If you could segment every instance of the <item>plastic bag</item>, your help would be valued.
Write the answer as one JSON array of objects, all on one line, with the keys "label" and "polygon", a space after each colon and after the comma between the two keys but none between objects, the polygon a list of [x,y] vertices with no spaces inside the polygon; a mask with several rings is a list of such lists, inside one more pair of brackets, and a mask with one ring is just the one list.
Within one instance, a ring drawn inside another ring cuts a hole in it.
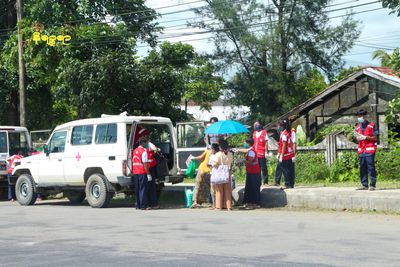
[{"label": "plastic bag", "polygon": [[196,160],[191,160],[191,161],[186,171],[186,177],[193,178],[195,177],[196,173],[197,164]]}]

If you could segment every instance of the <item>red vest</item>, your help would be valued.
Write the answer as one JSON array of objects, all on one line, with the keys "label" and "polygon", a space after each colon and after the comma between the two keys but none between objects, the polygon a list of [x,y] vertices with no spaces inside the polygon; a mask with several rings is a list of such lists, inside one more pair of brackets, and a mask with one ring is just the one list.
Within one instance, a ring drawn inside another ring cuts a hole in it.
[{"label": "red vest", "polygon": [[154,151],[150,149],[147,149],[148,157],[148,164],[149,168],[155,167],[157,164]]},{"label": "red vest", "polygon": [[[278,145],[278,153],[283,156],[282,157],[283,160],[288,160],[292,159],[295,155],[294,154],[293,144],[291,136],[291,132],[290,134],[287,130],[285,130],[281,133],[280,138]],[[283,142],[282,137],[285,136],[286,136],[287,141],[286,144],[286,149],[283,153],[282,151],[283,147]]]},{"label": "red vest", "polygon": [[22,158],[23,158],[23,156],[18,154],[12,156],[7,159],[8,167],[8,174],[12,174],[13,171],[16,166],[17,161]]},{"label": "red vest", "polygon": [[266,140],[265,141],[267,134],[266,130],[262,130],[260,135],[257,139],[256,133],[258,132],[256,131],[253,132],[254,147],[258,158],[264,158],[267,151],[265,150]]},{"label": "red vest", "polygon": [[[257,157],[254,157],[251,162],[251,164],[246,164],[246,172],[250,174],[256,174],[260,173],[260,169]],[[250,157],[248,155],[250,151],[254,151],[254,153],[256,152],[253,146],[246,152],[245,156],[245,160],[248,161],[249,161]]]},{"label": "red vest", "polygon": [[142,154],[147,150],[141,146],[139,146],[133,151],[132,156],[132,170],[133,174],[146,174],[145,167],[144,169],[144,164],[142,160]]},{"label": "red vest", "polygon": [[[366,153],[367,154],[375,154],[377,148],[377,144],[376,141],[368,140],[360,140],[358,144],[358,154]],[[361,125],[359,123],[356,127],[356,132],[363,135],[371,137],[375,136],[374,135],[374,127],[375,127],[374,123],[370,122],[367,126],[363,134],[362,131]]]}]

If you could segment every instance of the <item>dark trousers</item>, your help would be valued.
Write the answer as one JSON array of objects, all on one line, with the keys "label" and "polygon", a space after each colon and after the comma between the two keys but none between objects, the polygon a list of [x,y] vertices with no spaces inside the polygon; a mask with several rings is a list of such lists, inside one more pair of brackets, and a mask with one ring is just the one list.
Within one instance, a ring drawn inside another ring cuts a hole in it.
[{"label": "dark trousers", "polygon": [[134,177],[135,185],[136,205],[136,209],[146,209],[148,206],[148,189],[147,174],[135,174]]},{"label": "dark trousers", "polygon": [[359,157],[360,161],[360,177],[363,187],[368,187],[368,173],[370,176],[370,186],[375,188],[376,184],[376,177],[377,175],[375,167],[375,155],[362,155]]},{"label": "dark trousers", "polygon": [[157,190],[156,180],[157,174],[157,168],[155,167],[150,168],[150,170],[152,177],[152,181],[148,182],[148,203],[150,207],[155,207],[158,205]]},{"label": "dark trousers", "polygon": [[258,162],[260,167],[260,174],[262,174],[263,182],[263,183],[267,184],[268,182],[268,174],[267,165],[267,161],[265,157],[261,157],[263,158],[258,158]]},{"label": "dark trousers", "polygon": [[277,165],[276,170],[275,180],[276,184],[280,184],[280,182],[282,174],[284,175],[285,181],[285,186],[289,187],[294,188],[295,183],[294,172],[294,164],[291,159],[287,160],[284,160],[281,162],[278,161]]},{"label": "dark trousers", "polygon": [[15,198],[15,184],[11,183],[11,181],[10,176],[12,175],[8,175],[8,200],[16,199]]}]

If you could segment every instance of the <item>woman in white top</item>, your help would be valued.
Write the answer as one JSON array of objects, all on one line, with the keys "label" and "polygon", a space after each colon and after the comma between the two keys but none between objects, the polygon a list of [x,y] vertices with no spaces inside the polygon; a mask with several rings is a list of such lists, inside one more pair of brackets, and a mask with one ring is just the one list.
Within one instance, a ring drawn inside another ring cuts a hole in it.
[{"label": "woman in white top", "polygon": [[211,175],[211,182],[213,183],[215,192],[215,208],[220,210],[225,209],[232,210],[232,200],[231,177],[231,168],[233,161],[233,154],[229,150],[229,146],[226,140],[220,140],[220,151],[216,155],[216,161],[213,165],[213,169]]}]

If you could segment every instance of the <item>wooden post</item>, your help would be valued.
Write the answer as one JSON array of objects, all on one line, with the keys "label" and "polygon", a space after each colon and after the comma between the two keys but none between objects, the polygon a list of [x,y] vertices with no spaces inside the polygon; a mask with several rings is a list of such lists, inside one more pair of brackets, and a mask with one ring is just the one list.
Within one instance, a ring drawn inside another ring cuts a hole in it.
[{"label": "wooden post", "polygon": [[326,138],[326,162],[329,167],[331,167],[335,161],[337,156],[337,143],[336,138],[337,134],[329,134]]},{"label": "wooden post", "polygon": [[25,94],[26,90],[25,86],[25,63],[23,55],[24,54],[23,39],[21,26],[22,20],[22,0],[16,0],[17,23],[18,27],[18,45],[19,79],[19,111],[20,125],[24,127],[26,127],[26,99]]}]

